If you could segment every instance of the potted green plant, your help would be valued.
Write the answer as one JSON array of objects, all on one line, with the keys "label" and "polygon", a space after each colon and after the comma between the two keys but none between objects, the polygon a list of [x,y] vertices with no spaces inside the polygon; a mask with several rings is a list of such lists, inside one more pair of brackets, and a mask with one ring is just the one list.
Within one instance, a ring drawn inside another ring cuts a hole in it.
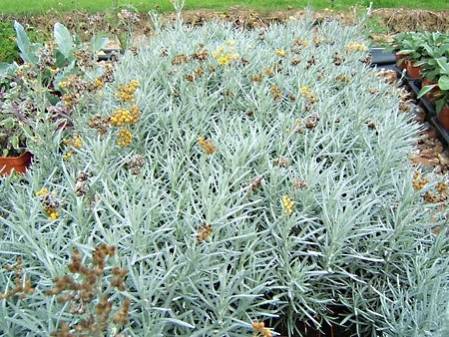
[{"label": "potted green plant", "polygon": [[435,79],[438,81],[432,84],[423,86],[418,96],[420,98],[428,94],[437,88],[439,90],[439,94],[435,101],[435,107],[437,114],[439,120],[443,127],[449,130],[449,108],[448,104],[449,100],[449,65],[448,61],[446,57],[442,57],[435,59],[436,65]]},{"label": "potted green plant", "polygon": [[393,43],[390,47],[389,50],[394,52],[395,54],[396,60],[396,64],[399,68],[404,69],[405,69],[405,65],[404,61],[407,59],[407,55],[400,53],[401,50],[404,49],[404,42],[406,39],[410,39],[410,37],[411,33],[408,32],[404,33],[406,32],[398,34],[394,37],[394,39]]},{"label": "potted green plant", "polygon": [[442,69],[438,62],[443,62],[449,55],[449,36],[439,33],[429,33],[429,37],[424,45],[425,52],[421,61],[416,64],[421,67],[423,76],[422,83],[422,88],[430,85],[434,85],[430,91],[425,94],[426,98],[433,102],[442,94],[437,83]]},{"label": "potted green plant", "polygon": [[5,88],[7,84],[1,83],[0,100],[0,176],[5,176],[10,174],[14,171],[23,174],[31,163],[32,156],[31,153],[26,150],[26,136],[25,132],[26,128],[26,120],[27,118],[21,110],[23,108],[16,103],[8,104],[8,99]]},{"label": "potted green plant", "polygon": [[422,34],[414,34],[407,38],[403,42],[403,47],[398,53],[399,55],[403,55],[407,58],[404,62],[405,69],[407,70],[407,73],[411,79],[419,79],[421,76],[421,68],[417,64],[422,58],[425,51],[424,45],[425,43]]},{"label": "potted green plant", "polygon": [[401,69],[406,69],[409,76],[413,79],[419,78],[421,74],[420,68],[414,64],[420,60],[421,60],[424,49],[424,38],[423,34],[419,33],[403,33],[396,36],[394,47],[397,51],[396,54],[397,64]]}]

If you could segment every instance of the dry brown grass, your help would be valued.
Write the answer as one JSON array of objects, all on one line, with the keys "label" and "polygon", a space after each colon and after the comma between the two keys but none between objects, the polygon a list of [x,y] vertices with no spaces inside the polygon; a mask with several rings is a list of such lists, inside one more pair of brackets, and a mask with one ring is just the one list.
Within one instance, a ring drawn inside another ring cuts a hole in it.
[{"label": "dry brown grass", "polygon": [[449,31],[449,11],[436,11],[422,10],[400,9],[381,9],[373,11],[373,15],[380,17],[385,24],[392,32],[413,31],[420,31],[424,30],[431,31]]}]

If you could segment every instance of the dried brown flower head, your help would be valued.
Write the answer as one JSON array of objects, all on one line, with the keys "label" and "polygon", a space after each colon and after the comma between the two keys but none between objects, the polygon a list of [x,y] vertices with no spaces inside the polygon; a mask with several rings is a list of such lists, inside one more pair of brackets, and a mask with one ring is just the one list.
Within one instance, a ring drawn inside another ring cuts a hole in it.
[{"label": "dried brown flower head", "polygon": [[110,121],[110,117],[103,117],[98,115],[94,115],[96,116],[91,117],[88,124],[90,128],[96,129],[99,134],[102,135],[106,134],[107,130],[109,129]]},{"label": "dried brown flower head", "polygon": [[261,176],[257,176],[259,177],[254,178],[251,182],[249,186],[249,191],[255,192],[257,190],[262,187],[263,181],[263,177]]},{"label": "dried brown flower head", "polygon": [[195,52],[191,57],[196,60],[201,61],[206,61],[208,59],[209,55],[209,54],[208,50],[204,48],[201,48]]},{"label": "dried brown flower head", "polygon": [[24,269],[23,264],[23,260],[20,256],[16,258],[16,263],[12,265],[8,265],[3,268],[7,271],[14,273],[13,280],[13,285],[10,289],[5,291],[4,293],[0,293],[0,300],[7,300],[11,299],[16,296],[24,300],[26,297],[34,292],[34,288],[32,287],[31,280],[26,278]]},{"label": "dried brown flower head", "polygon": [[139,154],[132,156],[127,163],[127,167],[132,175],[139,175],[141,171],[145,164],[145,158],[141,155],[137,155]]},{"label": "dried brown flower head", "polygon": [[278,101],[282,99],[283,95],[283,93],[281,89],[277,85],[273,84],[271,87],[270,91],[272,96],[274,100]]},{"label": "dried brown flower head", "polygon": [[293,184],[294,188],[298,190],[307,188],[308,185],[307,185],[306,181],[303,180],[298,178],[296,178],[293,180]]},{"label": "dried brown flower head", "polygon": [[130,304],[129,299],[124,299],[113,316],[114,304],[117,300],[117,293],[126,289],[125,280],[129,272],[125,269],[114,266],[111,271],[111,278],[107,277],[106,262],[108,257],[116,256],[116,247],[104,244],[100,244],[93,250],[90,265],[84,262],[78,249],[74,249],[71,255],[71,259],[68,265],[69,274],[56,278],[53,283],[53,287],[47,292],[47,296],[57,296],[58,303],[68,304],[70,314],[74,315],[74,323],[71,327],[68,323],[63,322],[51,336],[71,336],[75,337],[96,336],[102,336],[110,329],[108,325],[113,322],[122,326],[127,323]]},{"label": "dried brown flower head", "polygon": [[320,116],[317,114],[312,114],[305,119],[304,123],[306,127],[306,128],[311,129],[315,128],[317,125],[320,119]]},{"label": "dried brown flower head", "polygon": [[197,241],[201,243],[202,242],[208,240],[212,234],[212,226],[209,224],[203,224],[205,225],[201,226],[197,233]]},{"label": "dried brown flower head", "polygon": [[172,63],[174,65],[178,65],[186,63],[189,61],[189,57],[187,55],[181,54],[179,55],[177,55],[173,58]]},{"label": "dried brown flower head", "polygon": [[79,197],[85,196],[87,193],[89,189],[89,182],[90,174],[87,172],[80,172],[76,179],[75,188],[75,194]]},{"label": "dried brown flower head", "polygon": [[337,52],[336,51],[333,57],[333,61],[334,65],[339,66],[344,62],[344,58]]},{"label": "dried brown flower head", "polygon": [[290,160],[288,158],[284,157],[280,156],[282,157],[276,158],[278,159],[273,160],[274,165],[281,167],[288,167],[290,164]]}]

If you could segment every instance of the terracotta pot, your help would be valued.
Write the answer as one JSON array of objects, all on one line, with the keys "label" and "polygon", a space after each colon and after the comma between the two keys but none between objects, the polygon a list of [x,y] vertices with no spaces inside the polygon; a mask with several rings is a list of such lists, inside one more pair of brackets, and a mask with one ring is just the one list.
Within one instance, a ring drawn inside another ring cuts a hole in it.
[{"label": "terracotta pot", "polygon": [[407,60],[406,59],[406,55],[402,55],[402,54],[397,53],[395,54],[396,60],[396,64],[399,68],[404,69],[406,68],[406,64]]},{"label": "terracotta pot", "polygon": [[435,82],[430,80],[426,78],[425,77],[422,81],[422,87],[429,85],[431,85],[435,84]]},{"label": "terracotta pot", "polygon": [[0,176],[6,176],[11,175],[13,171],[21,174],[25,173],[27,169],[30,165],[32,160],[32,154],[28,152],[24,152],[23,154],[17,157],[0,157]]},{"label": "terracotta pot", "polygon": [[438,119],[442,126],[447,130],[449,130],[449,106],[447,105],[445,105],[443,109],[438,113]]},{"label": "terracotta pot", "polygon": [[406,67],[408,76],[413,80],[420,79],[421,77],[421,68],[419,67],[414,66],[413,62],[412,61],[408,61]]}]

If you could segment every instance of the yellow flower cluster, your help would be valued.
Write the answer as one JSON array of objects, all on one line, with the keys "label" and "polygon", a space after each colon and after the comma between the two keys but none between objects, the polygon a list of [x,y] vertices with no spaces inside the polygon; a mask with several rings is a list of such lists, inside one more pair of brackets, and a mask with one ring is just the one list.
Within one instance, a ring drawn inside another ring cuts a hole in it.
[{"label": "yellow flower cluster", "polygon": [[[119,108],[110,116],[109,121],[110,124],[115,127],[120,127],[117,134],[117,138],[116,143],[121,147],[126,147],[132,143],[133,137],[131,131],[127,128],[123,126],[135,124],[139,119],[141,114],[139,106],[135,104],[130,108]],[[138,80],[133,80],[128,83],[119,87],[119,89],[116,95],[119,100],[123,102],[133,102],[135,93],[140,85]]]},{"label": "yellow flower cluster", "polygon": [[317,101],[317,97],[316,96],[313,92],[308,86],[304,85],[305,86],[301,86],[300,90],[300,94],[304,97],[312,104],[316,102]]},{"label": "yellow flower cluster", "polygon": [[368,50],[367,46],[366,46],[363,44],[356,42],[350,42],[346,47],[347,50],[351,52],[364,52]]},{"label": "yellow flower cluster", "polygon": [[413,177],[412,184],[415,190],[422,190],[429,182],[429,180],[421,175],[421,173],[417,171],[414,175]]},{"label": "yellow flower cluster", "polygon": [[[448,197],[448,193],[447,193],[449,188],[448,184],[445,182],[438,182],[435,186],[435,192],[431,191],[427,191],[424,195],[423,198],[426,203],[434,203],[432,204],[446,202],[446,201]],[[426,181],[426,180],[421,178],[420,182],[418,177],[418,182],[415,182],[415,178],[414,180],[414,184],[418,185],[414,188],[423,186]]]},{"label": "yellow flower cluster", "polygon": [[212,52],[212,56],[216,59],[217,63],[224,66],[228,65],[232,62],[237,61],[241,58],[239,54],[235,52],[235,43],[231,41],[227,41],[226,46],[222,46],[216,49],[216,50]]},{"label": "yellow flower cluster", "polygon": [[70,146],[76,149],[78,149],[82,148],[83,144],[82,138],[78,135],[64,141],[64,144],[68,146]]},{"label": "yellow flower cluster", "polygon": [[254,337],[273,337],[272,332],[269,328],[265,327],[265,323],[263,322],[253,322],[252,325],[252,327],[254,331]]},{"label": "yellow flower cluster", "polygon": [[447,194],[449,187],[447,183],[443,182],[438,182],[435,188],[438,192],[439,194],[443,195],[447,195]]},{"label": "yellow flower cluster", "polygon": [[121,108],[117,109],[113,115],[111,117],[110,121],[111,125],[118,127],[128,124],[135,124],[138,120],[140,117],[140,111],[139,106],[135,105],[129,110]]},{"label": "yellow flower cluster", "polygon": [[73,108],[77,100],[77,96],[73,94],[66,94],[62,96],[62,102],[64,103],[65,107],[69,108],[69,109]]},{"label": "yellow flower cluster", "polygon": [[103,88],[105,84],[104,80],[101,78],[96,78],[92,83],[92,87],[94,90],[98,90],[103,89]]},{"label": "yellow flower cluster", "polygon": [[55,220],[59,219],[60,216],[58,211],[52,208],[46,208],[45,211],[47,214],[49,219],[51,220]]},{"label": "yellow flower cluster", "polygon": [[281,100],[283,96],[283,93],[280,87],[274,84],[271,87],[270,92],[271,90],[271,94],[274,100]]},{"label": "yellow flower cluster", "polygon": [[129,102],[133,100],[134,100],[134,95],[138,88],[139,88],[140,84],[138,80],[133,80],[128,83],[120,86],[116,95],[119,100],[125,102]]},{"label": "yellow flower cluster", "polygon": [[286,57],[287,53],[284,49],[277,49],[276,48],[275,53],[278,57]]},{"label": "yellow flower cluster", "polygon": [[40,197],[44,197],[48,195],[49,195],[49,193],[48,189],[44,187],[45,188],[42,188],[34,194],[37,195],[35,196],[42,198]]},{"label": "yellow flower cluster", "polygon": [[55,66],[53,66],[49,68],[50,71],[52,75],[55,75],[59,70],[59,68]]},{"label": "yellow flower cluster", "polygon": [[214,144],[213,144],[211,140],[205,138],[205,137],[202,136],[198,138],[198,142],[200,146],[205,153],[210,155],[216,152],[216,148]]},{"label": "yellow flower cluster", "polygon": [[132,140],[133,136],[129,129],[123,128],[118,131],[117,140],[117,145],[119,145],[121,147],[125,147],[129,146],[132,142]]},{"label": "yellow flower cluster", "polygon": [[67,151],[63,156],[63,160],[67,161],[71,159],[74,155],[73,151]]},{"label": "yellow flower cluster", "polygon": [[273,77],[275,73],[275,69],[272,67],[268,67],[263,70],[264,75],[269,77]]},{"label": "yellow flower cluster", "polygon": [[60,216],[58,211],[56,208],[57,202],[55,205],[55,202],[51,202],[52,196],[47,188],[44,187],[35,193],[38,198],[40,198],[41,201],[44,207],[44,210],[50,220],[55,220],[59,219]]},{"label": "yellow flower cluster", "polygon": [[290,215],[293,213],[294,209],[294,201],[288,196],[286,195],[282,197],[281,201],[282,207],[285,213],[285,214]]},{"label": "yellow flower cluster", "polygon": [[313,37],[313,43],[316,47],[320,47],[319,46],[323,41],[323,39],[316,35],[316,36]]},{"label": "yellow flower cluster", "polygon": [[[71,138],[64,140],[64,145],[65,145],[72,148],[73,149],[78,149],[82,148],[83,144],[83,142],[82,138],[78,135]],[[69,150],[63,155],[63,159],[66,161],[72,158],[75,154],[73,150]]]}]

